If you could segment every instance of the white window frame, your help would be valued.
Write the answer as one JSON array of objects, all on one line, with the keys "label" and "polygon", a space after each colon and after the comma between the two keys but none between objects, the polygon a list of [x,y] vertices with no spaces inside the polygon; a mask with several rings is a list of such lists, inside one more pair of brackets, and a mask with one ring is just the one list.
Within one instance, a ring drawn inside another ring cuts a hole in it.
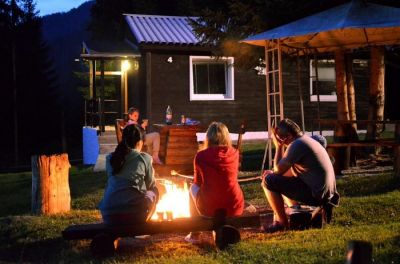
[{"label": "white window frame", "polygon": [[[190,76],[189,80],[190,84],[190,101],[226,100],[234,100],[234,57],[220,57],[218,58],[210,56],[189,56],[189,68],[190,66],[189,72]],[[200,62],[226,62],[225,82],[226,86],[225,88],[226,94],[194,94],[193,63],[196,62]]]},{"label": "white window frame", "polygon": [[[312,76],[314,69],[313,64],[312,66],[313,59],[311,59],[309,63],[310,73],[310,101],[313,102],[317,102],[318,100],[318,95],[314,95],[313,92],[313,81],[317,78],[314,76]],[[336,94],[332,95],[320,94],[319,97],[319,101],[322,102],[337,102],[337,96]],[[335,77],[332,79],[324,79],[319,76],[319,81],[336,81],[336,77]],[[334,72],[334,76],[336,76],[335,73],[335,67],[333,64],[332,68]],[[329,60],[330,62],[334,62],[335,64],[334,60]],[[322,68],[318,68],[318,71],[322,70],[320,69]]]}]

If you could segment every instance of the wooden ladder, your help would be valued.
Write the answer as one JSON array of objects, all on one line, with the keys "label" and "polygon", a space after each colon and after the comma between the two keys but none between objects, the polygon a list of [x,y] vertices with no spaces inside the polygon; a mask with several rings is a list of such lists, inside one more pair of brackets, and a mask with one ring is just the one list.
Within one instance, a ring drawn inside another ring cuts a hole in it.
[{"label": "wooden ladder", "polygon": [[272,168],[273,161],[272,156],[271,139],[271,130],[278,122],[284,118],[283,98],[282,71],[282,65],[281,50],[280,41],[276,40],[275,42],[269,41],[265,47],[266,80],[266,88],[267,110],[267,119],[268,137],[267,144],[265,148],[262,170],[264,169],[267,152],[268,152],[268,162],[269,168]]}]

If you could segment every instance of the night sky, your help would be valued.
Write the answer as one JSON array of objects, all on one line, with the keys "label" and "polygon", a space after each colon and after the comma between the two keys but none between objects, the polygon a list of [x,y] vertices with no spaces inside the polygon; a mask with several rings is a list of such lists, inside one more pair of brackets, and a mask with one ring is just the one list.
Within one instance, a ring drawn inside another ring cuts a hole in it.
[{"label": "night sky", "polygon": [[39,11],[39,15],[42,16],[58,12],[66,12],[73,8],[80,6],[80,5],[89,0],[36,0],[36,10]]}]

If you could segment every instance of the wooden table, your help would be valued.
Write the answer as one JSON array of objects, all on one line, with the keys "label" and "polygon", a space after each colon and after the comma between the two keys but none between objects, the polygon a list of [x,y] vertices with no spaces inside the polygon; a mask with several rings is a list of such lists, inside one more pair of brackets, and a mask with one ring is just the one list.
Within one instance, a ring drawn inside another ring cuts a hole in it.
[{"label": "wooden table", "polygon": [[180,173],[193,175],[193,160],[198,150],[198,145],[196,133],[201,130],[201,125],[184,125],[176,124],[172,125],[158,124],[154,124],[155,129],[160,133],[160,148],[159,157],[164,162],[164,166],[154,166],[157,173],[163,176],[168,176],[171,170],[175,170]]}]

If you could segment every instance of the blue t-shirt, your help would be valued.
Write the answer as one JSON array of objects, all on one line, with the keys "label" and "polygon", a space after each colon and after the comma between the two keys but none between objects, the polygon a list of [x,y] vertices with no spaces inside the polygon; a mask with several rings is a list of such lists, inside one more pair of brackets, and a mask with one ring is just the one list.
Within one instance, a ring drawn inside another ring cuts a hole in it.
[{"label": "blue t-shirt", "polygon": [[318,199],[331,198],[336,191],[336,184],[335,175],[332,163],[325,148],[322,147],[320,143],[306,135],[303,135],[295,140],[289,145],[284,154],[281,161],[291,165],[291,169],[294,175],[298,177],[310,187],[314,197]]}]

